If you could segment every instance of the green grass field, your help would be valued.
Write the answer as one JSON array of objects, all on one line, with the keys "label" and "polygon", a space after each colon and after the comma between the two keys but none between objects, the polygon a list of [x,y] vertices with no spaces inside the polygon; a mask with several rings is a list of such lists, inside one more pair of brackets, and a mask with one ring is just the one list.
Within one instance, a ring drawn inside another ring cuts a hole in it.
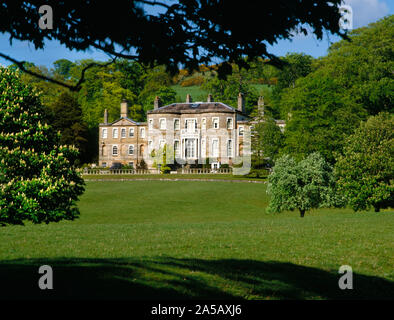
[{"label": "green grass field", "polygon": [[[170,88],[174,89],[177,94],[177,101],[182,102],[186,100],[186,96],[187,94],[191,94],[193,101],[206,101],[207,96],[208,92],[204,90],[199,86],[193,86],[183,87],[180,85],[174,85]],[[251,84],[252,87],[257,90],[258,93],[261,94],[267,90],[271,91],[273,89],[269,86],[264,84]]]},{"label": "green grass field", "polygon": [[230,174],[216,174],[212,173],[210,174],[148,174],[150,175],[142,174],[124,174],[120,175],[114,174],[95,174],[83,175],[83,178],[87,180],[98,180],[96,179],[105,180],[114,180],[112,179],[121,180],[127,180],[132,179],[139,180],[143,179],[148,180],[185,180],[183,179],[192,180],[220,180],[243,181],[249,181],[266,182],[266,177],[257,178],[255,177],[242,176],[240,175],[238,176]]},{"label": "green grass field", "polygon": [[[302,220],[297,212],[271,215],[264,213],[268,200],[265,191],[265,184],[249,183],[177,181],[105,181],[87,183],[86,191],[80,202],[81,217],[77,220],[46,225],[7,226],[0,229],[0,279],[2,286],[0,298],[7,298],[156,299],[187,299],[191,298],[222,299],[334,299],[394,298],[394,215],[392,211],[355,213],[349,210],[319,210],[308,213]],[[38,267],[44,264],[52,265],[54,273],[54,290],[39,290],[37,284],[39,278]],[[346,264],[353,268],[353,290],[338,289],[339,267]]]},{"label": "green grass field", "polygon": [[195,101],[206,101],[206,100],[208,93],[199,86],[193,86],[183,87],[180,85],[174,85],[170,88],[174,89],[177,94],[177,101],[182,102],[180,101],[184,102],[186,99],[186,94],[190,94],[194,102]]}]

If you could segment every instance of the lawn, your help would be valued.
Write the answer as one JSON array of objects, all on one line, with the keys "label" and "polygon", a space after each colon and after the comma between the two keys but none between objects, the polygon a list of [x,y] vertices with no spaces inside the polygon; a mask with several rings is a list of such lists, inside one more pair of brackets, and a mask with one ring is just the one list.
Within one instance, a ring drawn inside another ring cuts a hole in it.
[{"label": "lawn", "polygon": [[[101,181],[87,183],[86,191],[79,204],[82,216],[77,220],[46,225],[11,226],[0,228],[0,279],[2,286],[0,298],[69,298],[186,299],[190,298],[263,299],[313,299],[394,298],[394,215],[392,211],[354,213],[349,210],[318,210],[308,213],[302,220],[297,213],[268,214],[264,212],[268,201],[263,183],[249,183],[182,181]],[[52,265],[54,272],[54,290],[39,290],[37,284],[39,276],[38,267],[44,264]],[[353,268],[353,290],[338,289],[339,267],[345,264]]]},{"label": "lawn", "polygon": [[246,176],[227,174],[217,174],[211,173],[209,174],[147,174],[120,174],[95,174],[83,175],[84,179],[88,180],[95,180],[99,179],[112,180],[114,179],[119,180],[127,180],[131,179],[140,180],[185,180],[183,179],[192,180],[220,180],[243,181],[250,181],[265,182],[266,177],[259,178]]}]

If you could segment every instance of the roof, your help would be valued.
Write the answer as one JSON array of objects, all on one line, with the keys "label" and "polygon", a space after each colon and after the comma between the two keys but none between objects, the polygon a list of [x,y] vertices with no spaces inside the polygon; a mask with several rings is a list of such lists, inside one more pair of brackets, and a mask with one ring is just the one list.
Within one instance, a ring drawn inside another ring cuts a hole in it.
[{"label": "roof", "polygon": [[230,106],[220,102],[193,102],[191,103],[175,103],[152,110],[148,111],[149,114],[174,113],[178,114],[185,113],[197,113],[218,112],[235,113],[239,113],[239,111]]},{"label": "roof", "polygon": [[[103,126],[103,125],[110,126],[117,124],[119,122],[121,122],[120,125],[126,125],[126,124],[125,121],[127,121],[128,121],[135,125],[142,125],[146,124],[144,123],[137,122],[129,118],[125,117],[122,117],[110,123],[101,123],[98,125]],[[126,120],[124,121],[121,120]]]}]

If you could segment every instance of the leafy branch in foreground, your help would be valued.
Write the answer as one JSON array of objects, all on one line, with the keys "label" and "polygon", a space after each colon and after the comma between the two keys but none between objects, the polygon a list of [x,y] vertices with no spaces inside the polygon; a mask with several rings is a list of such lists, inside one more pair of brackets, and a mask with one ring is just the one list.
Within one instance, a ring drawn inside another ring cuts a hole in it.
[{"label": "leafy branch in foreground", "polygon": [[[248,57],[252,60],[258,57],[268,58],[272,64],[280,64],[280,60],[274,55],[268,52],[267,46],[276,43],[278,39],[289,39],[295,36],[294,30],[307,34],[307,29],[320,40],[326,32],[346,38],[346,34],[339,26],[341,0],[323,1],[319,0],[301,1],[242,1],[219,0],[215,1],[171,1],[119,0],[111,5],[104,1],[76,0],[65,1],[47,0],[45,4],[50,6],[54,14],[53,29],[40,29],[38,22],[41,17],[38,10],[43,1],[3,0],[0,9],[0,33],[8,33],[11,45],[13,39],[31,42],[36,49],[44,49],[46,41],[57,40],[69,50],[85,51],[91,49],[98,49],[113,57],[135,60],[142,64],[151,65],[155,63],[166,66],[171,73],[177,72],[180,65],[189,70],[197,70],[200,64],[209,65],[218,61],[227,61],[219,66],[218,71],[220,78],[231,73],[231,63],[235,63],[242,67],[248,68],[251,64],[243,58]],[[159,6],[160,10],[153,14],[154,8]]]}]

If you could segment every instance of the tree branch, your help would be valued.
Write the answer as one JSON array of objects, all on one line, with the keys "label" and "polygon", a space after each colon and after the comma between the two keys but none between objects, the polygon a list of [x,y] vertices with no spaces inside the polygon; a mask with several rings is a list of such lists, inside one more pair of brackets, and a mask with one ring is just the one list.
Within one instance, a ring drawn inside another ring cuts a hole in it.
[{"label": "tree branch", "polygon": [[140,0],[142,1],[137,1],[151,6],[156,6],[156,5],[164,7],[168,9],[170,9],[171,6],[168,5],[160,2],[154,1],[150,1]]}]

